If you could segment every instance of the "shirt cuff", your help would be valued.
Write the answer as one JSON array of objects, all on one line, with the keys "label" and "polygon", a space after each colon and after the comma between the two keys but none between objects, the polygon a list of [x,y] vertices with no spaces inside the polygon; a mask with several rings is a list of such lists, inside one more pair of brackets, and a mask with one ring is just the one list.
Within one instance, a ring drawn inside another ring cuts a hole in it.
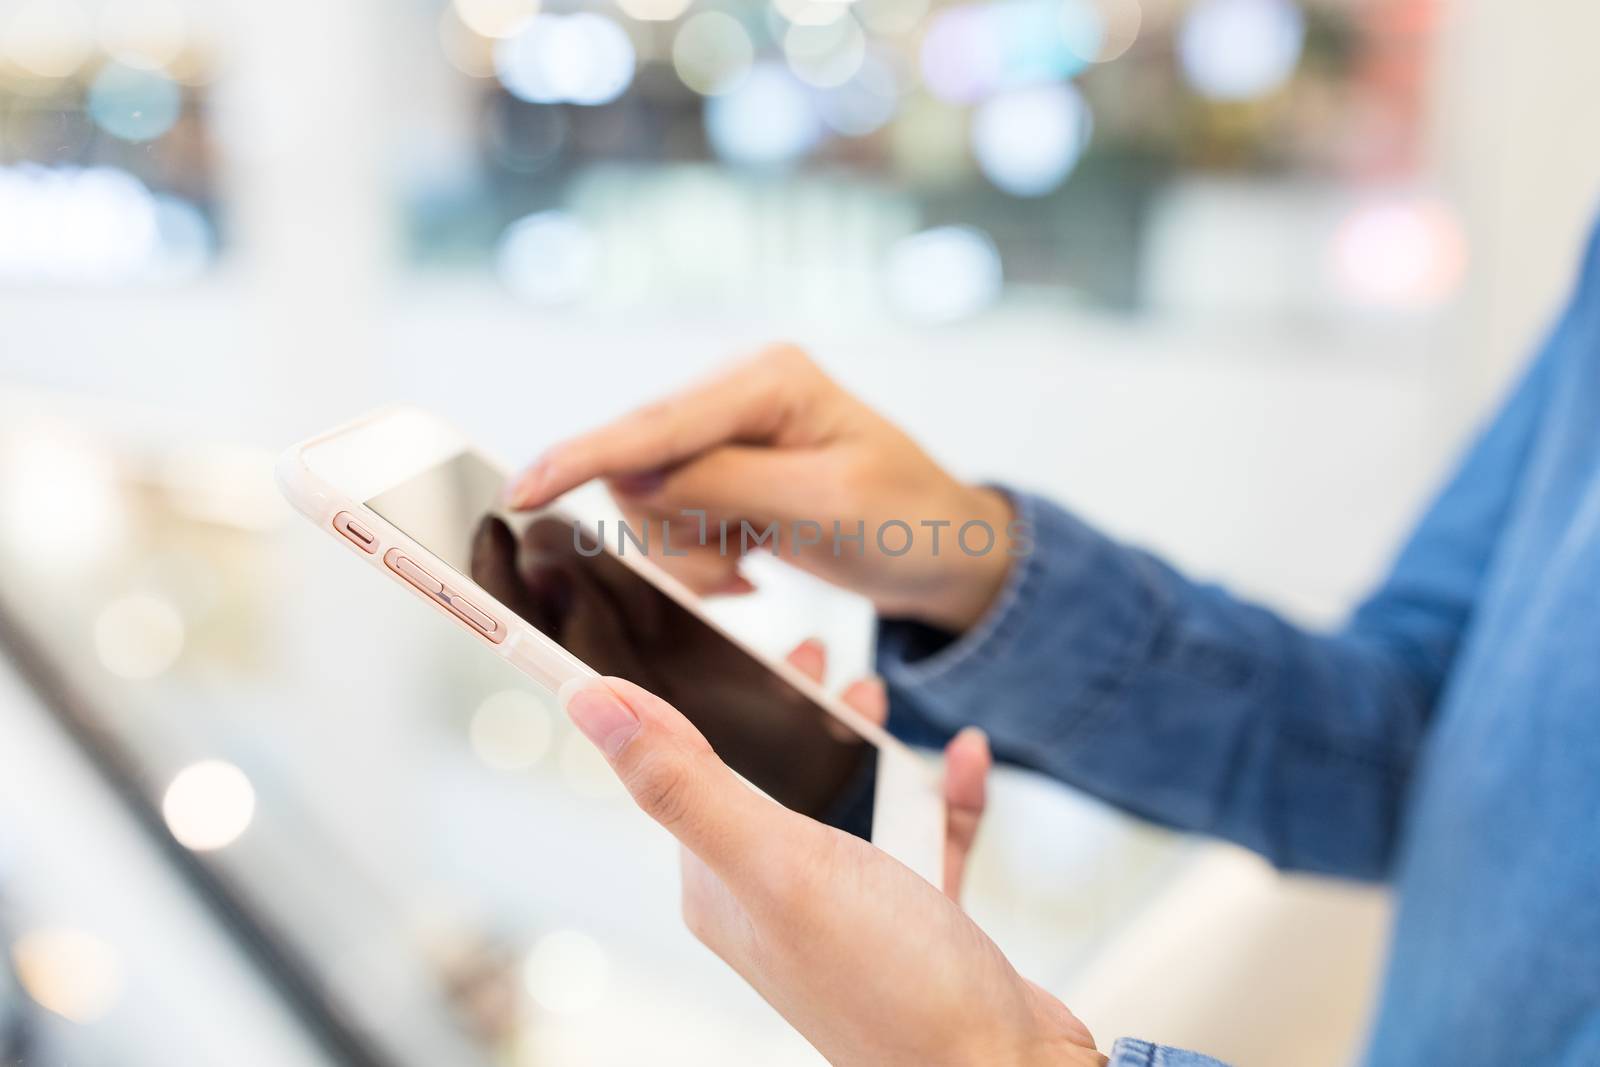
[{"label": "shirt cuff", "polygon": [[1154,1044],[1137,1039],[1121,1038],[1113,1045],[1107,1067],[1228,1067],[1222,1062],[1199,1053]]},{"label": "shirt cuff", "polygon": [[998,754],[1010,753],[1026,764],[1026,752],[1062,742],[1110,712],[1130,673],[1150,646],[1164,611],[1144,557],[1109,540],[1060,508],[1026,493],[1009,493],[1015,514],[1031,541],[1030,551],[1014,560],[998,598],[977,624],[958,638],[908,620],[879,620],[877,666],[892,695],[890,727],[912,742],[935,745],[978,716]]}]

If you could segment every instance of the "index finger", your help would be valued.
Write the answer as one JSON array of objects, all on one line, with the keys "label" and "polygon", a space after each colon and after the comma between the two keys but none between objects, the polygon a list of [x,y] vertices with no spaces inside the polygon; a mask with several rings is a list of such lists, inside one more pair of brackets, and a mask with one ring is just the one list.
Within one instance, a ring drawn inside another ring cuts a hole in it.
[{"label": "index finger", "polygon": [[774,433],[783,413],[784,379],[770,360],[758,359],[741,365],[664,400],[644,406],[604,426],[554,446],[516,480],[507,495],[508,506],[520,510],[538,507],[579,485],[598,477],[654,472],[727,441],[767,439]]}]

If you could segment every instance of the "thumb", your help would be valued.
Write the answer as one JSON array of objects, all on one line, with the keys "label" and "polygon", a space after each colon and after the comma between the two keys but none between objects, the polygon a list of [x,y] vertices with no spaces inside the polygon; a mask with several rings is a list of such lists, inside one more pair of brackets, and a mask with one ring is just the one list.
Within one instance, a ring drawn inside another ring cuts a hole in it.
[{"label": "thumb", "polygon": [[556,699],[578,728],[598,748],[639,807],[729,883],[740,880],[774,840],[782,840],[785,811],[745,784],[718,758],[700,732],[670,704],[625,679],[612,677],[572,679],[562,686]]}]

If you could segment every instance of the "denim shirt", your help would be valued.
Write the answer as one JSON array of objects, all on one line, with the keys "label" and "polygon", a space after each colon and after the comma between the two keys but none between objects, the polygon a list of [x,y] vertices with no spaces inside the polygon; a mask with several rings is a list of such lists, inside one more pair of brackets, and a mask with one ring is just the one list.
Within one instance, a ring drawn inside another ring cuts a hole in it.
[{"label": "denim shirt", "polygon": [[[1279,867],[1393,883],[1398,905],[1379,1010],[1366,1052],[1367,1064],[1600,1064],[1600,259],[1594,239],[1573,300],[1531,367],[1423,518],[1386,578],[1337,633],[1309,632],[1215,587],[1190,581],[1151,555],[1112,541],[1048,502],[1014,493],[1016,510],[1033,525],[1035,549],[1015,562],[998,602],[975,628],[955,640],[909,622],[883,621],[879,633],[879,667],[891,690],[891,727],[910,740],[937,744],[967,722],[986,728],[998,758],[1043,772],[1162,825],[1223,837],[1254,849]],[[1186,1065],[1214,1062],[1194,1054],[1123,1040],[1112,1063]]]}]

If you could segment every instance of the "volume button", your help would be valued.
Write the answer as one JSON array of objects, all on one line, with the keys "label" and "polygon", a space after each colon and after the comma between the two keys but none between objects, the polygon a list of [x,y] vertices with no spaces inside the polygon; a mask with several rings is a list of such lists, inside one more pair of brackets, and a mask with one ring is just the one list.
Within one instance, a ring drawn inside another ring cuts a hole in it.
[{"label": "volume button", "polygon": [[442,597],[444,590],[443,584],[423,569],[407,556],[393,550],[385,556],[385,561],[391,569],[419,589],[433,597]]},{"label": "volume button", "polygon": [[451,606],[468,622],[486,634],[493,635],[498,627],[495,620],[458,595],[451,598]]}]

